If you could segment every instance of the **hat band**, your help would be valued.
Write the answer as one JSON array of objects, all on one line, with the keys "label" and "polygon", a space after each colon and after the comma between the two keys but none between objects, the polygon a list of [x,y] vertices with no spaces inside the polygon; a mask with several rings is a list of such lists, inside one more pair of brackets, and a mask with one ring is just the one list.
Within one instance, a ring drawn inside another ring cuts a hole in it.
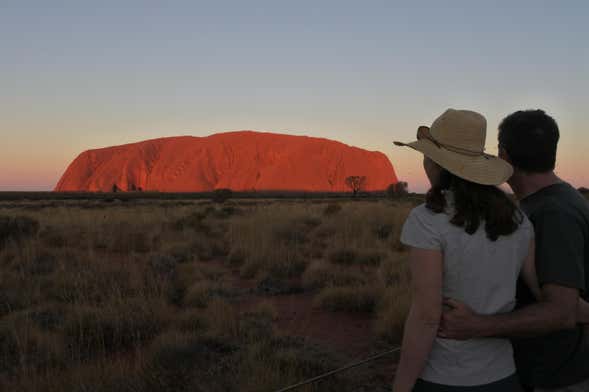
[{"label": "hat band", "polygon": [[438,148],[443,148],[450,151],[455,152],[459,154],[471,156],[482,156],[488,159],[488,155],[483,152],[485,151],[478,151],[467,149],[446,144],[439,141],[432,136],[430,132],[430,128],[425,126],[419,126],[417,134],[417,140],[424,139],[429,140],[435,144]]}]

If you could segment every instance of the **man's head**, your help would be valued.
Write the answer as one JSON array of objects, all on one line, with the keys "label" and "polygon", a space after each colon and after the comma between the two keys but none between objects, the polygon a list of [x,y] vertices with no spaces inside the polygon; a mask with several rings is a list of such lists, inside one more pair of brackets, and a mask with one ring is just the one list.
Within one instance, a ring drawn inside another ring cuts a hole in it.
[{"label": "man's head", "polygon": [[557,145],[559,138],[559,130],[556,121],[542,110],[526,110],[512,113],[502,120],[499,126],[499,156],[512,164],[517,171],[528,173],[545,173],[553,171],[555,167]]}]

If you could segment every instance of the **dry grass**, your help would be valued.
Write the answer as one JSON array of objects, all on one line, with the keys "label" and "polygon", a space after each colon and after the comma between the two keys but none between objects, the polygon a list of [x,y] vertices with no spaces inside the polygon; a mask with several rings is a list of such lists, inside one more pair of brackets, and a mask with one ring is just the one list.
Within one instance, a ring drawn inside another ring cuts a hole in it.
[{"label": "dry grass", "polygon": [[317,296],[315,300],[316,305],[328,310],[335,311],[367,312],[369,313],[373,311],[382,293],[382,290],[371,285],[360,285],[358,286],[352,286],[328,287],[322,290]]},{"label": "dry grass", "polygon": [[[64,391],[249,391],[272,390],[339,365],[345,359],[323,347],[277,333],[275,326],[281,311],[265,299],[245,313],[240,306],[241,299],[303,291],[314,294],[314,305],[328,312],[353,312],[374,319],[375,334],[391,342],[398,342],[409,303],[406,256],[398,238],[401,226],[412,205],[402,201],[340,201],[336,203],[280,201],[249,202],[240,204],[232,200],[216,206],[204,201],[188,203],[105,203],[96,201],[69,206],[66,201],[42,208],[28,202],[0,210],[0,390],[53,392]],[[344,391],[351,381],[336,377],[321,384],[321,391]],[[235,281],[254,282],[249,286],[235,285]]]}]

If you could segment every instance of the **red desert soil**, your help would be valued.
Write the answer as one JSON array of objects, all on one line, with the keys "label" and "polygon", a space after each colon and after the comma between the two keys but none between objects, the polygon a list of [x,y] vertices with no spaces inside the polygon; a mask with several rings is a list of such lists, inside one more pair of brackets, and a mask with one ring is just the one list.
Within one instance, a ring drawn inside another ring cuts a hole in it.
[{"label": "red desert soil", "polygon": [[348,176],[366,176],[365,191],[385,190],[389,184],[398,182],[390,160],[381,152],[365,150],[328,139],[248,131],[238,131],[211,135],[206,137],[181,136],[155,139],[129,144],[85,151],[80,154],[68,167],[56,186],[54,191],[98,191],[109,192],[115,190],[127,191],[198,192],[226,188],[237,191],[266,190],[291,191],[348,191],[345,180]]},{"label": "red desert soil", "polygon": [[[308,292],[293,294],[268,296],[261,294],[251,293],[256,286],[255,279],[244,279],[239,276],[239,269],[233,269],[224,282],[228,285],[246,292],[249,290],[251,294],[242,295],[239,299],[240,313],[245,313],[261,302],[271,303],[277,312],[277,318],[274,323],[275,332],[283,335],[304,337],[309,345],[319,345],[344,356],[355,362],[393,347],[378,340],[373,330],[373,318],[369,315],[360,313],[344,312],[331,312],[313,306],[314,294]],[[345,372],[350,373],[358,380],[363,379],[368,390],[379,390],[385,386],[392,385],[397,356],[392,354]],[[295,278],[291,283],[296,287],[298,283]]]}]

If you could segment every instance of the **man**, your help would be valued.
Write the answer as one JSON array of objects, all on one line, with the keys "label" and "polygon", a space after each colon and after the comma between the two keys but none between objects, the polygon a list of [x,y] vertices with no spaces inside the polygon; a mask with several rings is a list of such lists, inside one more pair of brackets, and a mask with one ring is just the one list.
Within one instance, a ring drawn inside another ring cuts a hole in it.
[{"label": "man", "polygon": [[462,339],[477,337],[511,337],[519,378],[528,391],[589,392],[589,330],[579,323],[588,323],[589,306],[581,298],[586,300],[589,290],[589,205],[582,195],[571,186],[558,178],[554,172],[559,130],[554,119],[541,110],[516,111],[504,119],[499,126],[499,156],[513,165],[514,173],[508,182],[534,226],[536,235],[536,268],[541,291],[541,299],[537,300],[520,278],[517,289],[517,303],[515,312],[496,315],[477,315],[460,302],[450,299],[446,301],[447,309],[443,314],[440,337]]}]

